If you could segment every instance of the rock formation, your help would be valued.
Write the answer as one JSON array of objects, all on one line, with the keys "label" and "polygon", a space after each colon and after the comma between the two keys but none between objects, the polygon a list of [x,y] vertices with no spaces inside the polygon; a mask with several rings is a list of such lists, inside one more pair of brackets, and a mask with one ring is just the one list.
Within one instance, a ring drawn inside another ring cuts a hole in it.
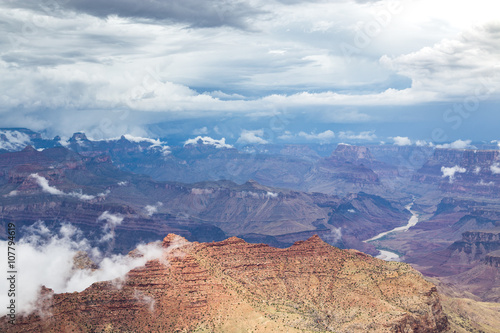
[{"label": "rock formation", "polygon": [[[270,332],[444,332],[448,327],[447,317],[443,314],[436,288],[407,264],[383,261],[354,250],[340,250],[325,243],[316,235],[287,249],[273,248],[263,244],[249,244],[235,237],[213,243],[190,243],[178,236],[170,234],[163,240],[164,260],[151,260],[143,267],[132,269],[119,287],[114,281],[95,283],[81,293],[54,294],[44,305],[45,312],[42,316],[37,313],[18,318],[17,325],[11,326],[3,317],[0,328],[4,332],[69,332],[117,331],[154,332],[235,332],[239,331]],[[44,295],[51,295],[50,291],[45,290]]]},{"label": "rock formation", "polygon": [[[412,178],[415,182],[428,184],[438,186],[441,191],[449,193],[453,193],[472,197],[479,196],[498,197],[499,193],[498,189],[500,177],[500,152],[497,150],[478,150],[456,149],[436,149],[433,155]],[[448,168],[448,177],[445,173],[443,168]],[[454,171],[451,176],[449,171]]]},{"label": "rock formation", "polygon": [[484,260],[485,263],[493,267],[500,268],[500,250],[496,250],[498,251],[494,251],[487,254]]}]

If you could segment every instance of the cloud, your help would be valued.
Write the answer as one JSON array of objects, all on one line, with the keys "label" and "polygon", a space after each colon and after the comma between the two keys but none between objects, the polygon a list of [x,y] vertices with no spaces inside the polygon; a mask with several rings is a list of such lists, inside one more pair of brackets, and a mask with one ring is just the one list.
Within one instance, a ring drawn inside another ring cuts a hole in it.
[{"label": "cloud", "polygon": [[[498,93],[496,88],[500,82],[500,68],[497,60],[500,55],[500,35],[498,31],[499,22],[477,26],[462,33],[457,37],[452,39],[444,39],[432,46],[426,46],[415,52],[394,57],[382,56],[380,60],[381,64],[395,70],[398,74],[412,78],[412,91],[430,93],[435,92],[433,100],[443,100],[454,98],[469,100],[476,99],[478,103],[488,98],[494,93]],[[470,114],[470,109],[466,112]]]},{"label": "cloud", "polygon": [[151,149],[158,148],[164,156],[168,155],[171,153],[170,148],[166,143],[161,141],[162,140],[135,136],[133,136],[129,134],[127,134],[123,135],[123,137],[130,142],[141,143],[145,142],[150,144],[149,148]]},{"label": "cloud", "polygon": [[338,135],[340,139],[352,140],[356,140],[371,141],[375,140],[377,137],[374,132],[375,131],[364,131],[357,134],[351,131],[341,131]]},{"label": "cloud", "polygon": [[26,134],[18,131],[12,130],[0,130],[0,149],[3,149],[11,151],[17,151],[22,149],[31,143],[31,138]]},{"label": "cloud", "polygon": [[326,130],[326,131],[316,134],[317,133],[307,133],[302,131],[297,135],[304,138],[307,140],[315,140],[319,141],[323,143],[328,143],[332,141],[335,137],[335,133],[334,132],[330,130]]},{"label": "cloud", "polygon": [[435,145],[431,142],[428,142],[424,140],[417,140],[415,143],[416,146],[421,147],[430,146],[428,147],[432,147]]},{"label": "cloud", "polygon": [[54,187],[50,186],[48,180],[45,178],[36,174],[31,174],[29,178],[33,178],[42,189],[42,191],[53,195],[67,195],[62,191],[61,191]]},{"label": "cloud", "polygon": [[389,137],[389,139],[393,140],[395,146],[409,146],[414,145],[418,147],[434,147],[434,143],[426,141],[427,140],[420,140],[412,141],[410,138],[406,137],[397,136],[395,137]]},{"label": "cloud", "polygon": [[452,183],[454,179],[455,174],[458,173],[465,173],[467,170],[465,168],[457,166],[451,167],[446,167],[442,166],[441,169],[443,179],[444,178],[449,177],[449,182]]},{"label": "cloud", "polygon": [[195,135],[204,135],[208,134],[208,129],[205,125],[204,127],[197,129],[195,129],[192,133]]},{"label": "cloud", "polygon": [[290,140],[294,138],[296,136],[291,133],[291,132],[287,130],[288,131],[286,131],[281,135],[277,137],[278,139],[283,140]]},{"label": "cloud", "polygon": [[482,178],[479,183],[478,184],[478,185],[483,186],[493,186],[496,184],[492,181],[488,182],[485,182]]},{"label": "cloud", "polygon": [[212,138],[207,136],[203,137],[199,136],[193,139],[188,139],[184,144],[184,146],[189,145],[196,145],[200,144],[205,145],[210,145],[220,149],[221,148],[228,148],[226,149],[234,148],[233,146],[225,143],[225,138],[218,140]]},{"label": "cloud", "polygon": [[139,290],[134,289],[133,297],[138,301],[143,304],[147,306],[149,311],[152,312],[154,311],[155,301],[155,299],[147,295],[143,292]]},{"label": "cloud", "polygon": [[154,205],[149,205],[145,206],[145,210],[147,215],[151,217],[154,214],[158,212],[158,208],[160,208],[164,204],[160,202],[156,202],[158,203]]},{"label": "cloud", "polygon": [[106,221],[106,222],[103,227],[103,233],[104,233],[100,239],[100,242],[106,242],[114,239],[115,237],[115,228],[123,222],[124,217],[118,214],[112,214],[107,211],[105,211],[98,217],[97,221]]},{"label": "cloud", "polygon": [[498,164],[494,164],[490,166],[490,170],[492,173],[493,174],[500,174],[500,166]]},{"label": "cloud", "polygon": [[255,199],[261,200],[268,199],[274,199],[279,197],[279,193],[272,192],[268,191],[264,193],[265,192],[256,192],[248,191],[244,191],[239,194],[243,197],[251,197]]},{"label": "cloud", "polygon": [[196,188],[192,188],[191,193],[195,195],[204,195],[211,194],[215,191],[212,189]]},{"label": "cloud", "polygon": [[97,0],[69,0],[41,3],[36,1],[28,0],[21,3],[12,4],[12,6],[28,8],[37,11],[55,15],[61,15],[67,11],[92,15],[104,19],[111,16],[116,16],[138,20],[146,20],[150,22],[164,23],[169,22],[186,24],[192,27],[211,27],[228,26],[243,29],[247,27],[246,20],[264,12],[245,1],[230,1],[216,0],[209,2],[202,2],[194,0],[152,0],[145,2],[138,2],[130,0],[109,0],[105,2]]},{"label": "cloud", "polygon": [[323,233],[321,237],[322,239],[330,244],[337,244],[342,238],[342,228],[336,228],[332,226],[329,226],[330,232],[328,233]]},{"label": "cloud", "polygon": [[[49,185],[49,183],[47,179],[37,174],[31,174],[29,178],[33,178],[42,189],[42,191],[54,195],[65,196],[69,196],[77,198],[85,201],[92,200],[96,197],[92,195],[83,194],[80,189],[78,192],[74,191],[69,193],[65,193],[55,187]],[[100,193],[99,196],[105,196],[110,192],[108,191],[104,193]]]},{"label": "cloud", "polygon": [[213,91],[209,93],[207,92],[204,93],[206,94],[217,99],[226,100],[240,100],[245,99],[247,98],[243,95],[239,94],[228,94],[219,90],[217,91]]},{"label": "cloud", "polygon": [[279,194],[274,192],[268,192],[270,191],[266,192],[266,196],[270,198],[276,198],[280,195]]},{"label": "cloud", "polygon": [[491,140],[490,143],[496,143],[499,148],[500,148],[500,140]]},{"label": "cloud", "polygon": [[[124,280],[127,272],[134,268],[142,266],[149,260],[160,259],[164,264],[168,264],[163,258],[165,251],[159,242],[146,245],[142,244],[137,245],[138,256],[131,257],[124,255],[113,255],[103,258],[100,251],[90,245],[90,241],[82,237],[81,231],[69,224],[63,224],[57,232],[49,230],[43,222],[38,222],[27,229],[27,235],[16,244],[17,271],[21,272],[17,276],[17,287],[19,292],[16,296],[17,314],[28,314],[39,310],[37,303],[40,289],[42,285],[52,289],[57,293],[72,292],[81,292],[95,282],[113,280]],[[80,251],[87,253],[99,266],[98,270],[82,269],[74,269],[74,257]],[[8,287],[6,279],[0,279],[0,301],[4,304],[8,304],[7,291]],[[7,241],[0,241],[1,251],[7,253]],[[1,307],[0,315],[5,315],[7,311],[6,307]],[[0,261],[5,268],[6,260],[2,257]]]},{"label": "cloud", "polygon": [[264,131],[262,129],[260,130],[243,130],[240,135],[240,136],[237,141],[237,143],[242,144],[266,144],[269,142],[261,137],[262,136],[264,135]]},{"label": "cloud", "polygon": [[[309,113],[330,123],[379,122],[383,120],[377,107],[390,105],[391,115],[405,115],[402,106],[438,102],[460,101],[466,108],[478,89],[482,101],[497,96],[493,90],[499,86],[497,25],[487,23],[486,17],[495,17],[485,9],[486,0],[468,4],[454,4],[454,12],[426,0],[417,8],[405,2],[411,9],[392,17],[391,25],[369,41],[348,64],[339,47],[343,41],[351,43],[388,1],[368,1],[362,5],[354,1],[294,1],[292,6],[288,2],[236,1],[153,0],[143,3],[113,0],[109,2],[76,0],[40,2],[30,0],[2,2],[0,10],[0,42],[3,46],[0,58],[0,116],[3,126],[24,126],[54,134],[68,135],[82,129],[97,138],[106,138],[127,133],[146,135],[149,129],[166,120],[210,118],[224,116],[272,117],[277,109],[298,115]],[[477,28],[464,30],[478,12],[488,15],[478,20]],[[457,20],[458,7],[466,15]],[[312,127],[299,129],[310,134]],[[237,28],[248,27],[252,34]],[[427,17],[431,8],[434,18]]]},{"label": "cloud", "polygon": [[459,149],[471,149],[476,148],[472,145],[471,144],[471,140],[460,140],[460,139],[451,143],[445,144],[440,144],[436,145],[436,148]]},{"label": "cloud", "polygon": [[140,143],[143,142],[150,143],[152,147],[153,146],[162,146],[164,143],[158,139],[154,139],[142,137],[139,137],[128,134],[123,135],[123,137],[130,142]]},{"label": "cloud", "polygon": [[[312,132],[308,133],[302,131],[297,134],[294,134],[288,130],[283,132],[284,133],[276,138],[283,140],[292,140],[298,137],[303,138],[310,141],[318,141],[322,143],[329,143],[333,141],[336,137],[336,135],[333,131],[329,130],[319,133]],[[372,141],[377,137],[374,133],[374,131],[365,131],[357,133],[350,131],[342,131],[338,133],[338,138],[348,140],[356,140]]]},{"label": "cloud", "polygon": [[412,144],[412,141],[407,137],[396,136],[396,137],[389,138],[392,139],[394,141],[394,145],[401,146],[408,146]]},{"label": "cloud", "polygon": [[[67,194],[66,195],[78,198],[78,199],[86,201],[91,200],[92,200],[96,197],[92,195],[83,194],[81,190],[77,191],[71,192]],[[101,193],[97,194],[99,195],[97,196],[104,197],[109,193],[109,189],[108,191]]]}]

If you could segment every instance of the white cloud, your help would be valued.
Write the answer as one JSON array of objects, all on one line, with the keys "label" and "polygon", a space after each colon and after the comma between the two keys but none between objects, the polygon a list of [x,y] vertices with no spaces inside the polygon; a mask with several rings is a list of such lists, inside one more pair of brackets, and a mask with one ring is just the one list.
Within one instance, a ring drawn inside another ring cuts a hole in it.
[{"label": "white cloud", "polygon": [[68,147],[70,144],[69,140],[68,138],[64,139],[62,138],[58,141],[60,145],[64,147]]},{"label": "white cloud", "polygon": [[417,140],[415,143],[416,146],[421,147],[430,146],[428,147],[432,147],[435,145],[431,142],[428,142],[424,140]]},{"label": "white cloud", "polygon": [[[209,93],[204,93],[218,99],[225,100],[238,100],[245,99],[245,96],[238,94],[228,94],[219,90],[217,91],[213,91]],[[202,134],[207,134],[205,133],[199,133]]]},{"label": "white cloud", "polygon": [[279,193],[267,191],[268,192],[259,192],[247,191],[243,191],[239,193],[239,196],[243,198],[247,197],[251,197],[255,199],[261,200],[270,199],[274,199],[279,197]]},{"label": "white cloud", "polygon": [[106,222],[103,227],[103,233],[104,233],[100,239],[100,242],[106,242],[111,240],[114,239],[115,235],[115,228],[123,222],[124,217],[118,214],[112,214],[107,211],[105,211],[98,217],[97,222],[105,220]]},{"label": "white cloud", "polygon": [[490,166],[490,170],[492,173],[493,174],[500,174],[500,166],[498,164],[494,164]]},{"label": "white cloud", "polygon": [[130,142],[141,143],[145,142],[150,144],[149,148],[159,148],[164,156],[165,156],[171,153],[170,148],[166,143],[158,139],[154,139],[136,136],[133,136],[129,134],[124,134],[124,138]]},{"label": "white cloud", "polygon": [[330,130],[326,130],[326,131],[317,134],[315,133],[310,133],[302,132],[304,131],[299,132],[298,136],[302,137],[308,140],[314,140],[319,141],[323,143],[328,143],[332,141],[335,137],[335,133],[334,132]]},{"label": "white cloud", "polygon": [[436,145],[436,148],[459,149],[466,149],[475,148],[475,147],[471,145],[471,140],[460,140],[460,139],[451,143],[445,144],[440,144]]},{"label": "white cloud", "polygon": [[163,142],[158,139],[154,139],[136,136],[134,136],[129,134],[125,134],[124,137],[126,139],[130,142],[140,143],[142,142],[146,142],[151,144],[151,146],[162,146],[163,144]]},{"label": "white cloud", "polygon": [[[498,23],[486,23],[482,25],[478,25],[463,32],[457,37],[444,39],[433,45],[424,47],[417,51],[392,58],[385,56],[381,57],[380,63],[394,70],[401,75],[412,78],[412,95],[416,96],[417,92],[434,93],[433,100],[442,100],[453,99],[466,102],[466,98],[477,99],[478,103],[488,98],[494,93],[498,93],[496,88],[500,82],[499,69],[497,60],[500,55],[500,36],[497,32],[499,27]],[[462,110],[470,116],[470,111]]]},{"label": "white cloud", "polygon": [[103,192],[96,195],[100,197],[103,198],[104,198],[108,196],[111,192],[109,189],[108,189]]},{"label": "white cloud", "polygon": [[[88,200],[92,200],[96,197],[92,195],[83,194],[80,189],[80,191],[76,192],[71,192],[66,195],[70,196],[75,197],[81,200],[88,201]],[[106,191],[105,193],[100,193],[98,194],[100,197],[104,197],[107,195]]]},{"label": "white cloud", "polygon": [[162,204],[164,203],[158,202],[154,205],[149,205],[145,206],[145,210],[147,215],[151,217],[153,214],[157,213],[159,208],[164,205]]},{"label": "white cloud", "polygon": [[412,144],[412,141],[407,137],[396,136],[396,137],[389,138],[392,139],[394,141],[394,145],[401,146],[408,146]]},{"label": "white cloud", "polygon": [[208,134],[208,129],[205,125],[204,127],[197,129],[193,130],[193,134],[196,135],[204,135]]},{"label": "white cloud", "polygon": [[[77,192],[64,193],[64,192],[56,188],[57,187],[50,186],[48,180],[42,176],[41,176],[37,174],[31,174],[29,178],[33,178],[42,189],[42,191],[53,195],[68,196],[75,197],[81,200],[88,201],[88,200],[92,200],[96,197],[92,195],[83,194],[81,191]],[[98,195],[101,196],[105,196],[109,193],[102,193]]]},{"label": "white cloud", "polygon": [[10,151],[17,151],[22,149],[31,143],[30,137],[26,134],[18,131],[12,130],[0,130],[0,149],[4,149]]},{"label": "white cloud", "polygon": [[266,144],[269,142],[261,137],[264,135],[264,131],[262,129],[260,130],[243,130],[240,135],[240,136],[237,141],[237,143],[242,144]]},{"label": "white cloud", "polygon": [[458,173],[465,173],[466,171],[466,169],[462,167],[457,166],[451,167],[446,167],[442,166],[441,169],[443,179],[444,178],[449,177],[449,182],[452,183],[454,179],[455,174]]},{"label": "white cloud", "polygon": [[[3,2],[0,9],[0,41],[4,47],[0,64],[0,101],[3,126],[27,126],[36,129],[49,129],[61,133],[82,128],[100,137],[130,133],[166,118],[152,113],[167,113],[170,118],[195,118],[200,116],[272,114],[279,109],[286,109],[290,112],[315,112],[319,107],[344,106],[416,105],[427,102],[457,100],[461,102],[480,88],[484,94],[499,86],[498,61],[499,54],[497,24],[487,24],[497,20],[487,0],[457,3],[446,0],[436,4],[429,0],[399,2],[405,10],[390,18],[390,26],[385,26],[362,47],[349,64],[338,46],[345,42],[352,43],[391,1],[336,1],[332,2],[318,1],[268,2],[258,0],[251,3],[267,14],[265,19],[257,15],[248,17],[248,25],[253,29],[251,34],[238,29],[214,28],[210,30],[187,26],[181,22],[139,20],[134,17],[98,17],[78,12],[68,15],[34,12],[17,2]],[[327,120],[334,122],[368,122],[378,118],[377,112],[365,107],[362,112],[335,107]],[[26,22],[45,22],[28,34],[21,29]],[[394,76],[407,78],[411,85],[394,82]],[[483,77],[488,86],[483,90],[481,81]],[[222,61],[229,55],[232,61]]]},{"label": "white cloud", "polygon": [[4,195],[8,197],[15,196],[19,193],[18,192],[17,190],[13,190],[11,191],[6,195]]},{"label": "white cloud", "polygon": [[311,132],[313,133],[307,133],[303,131],[301,131],[297,134],[293,134],[293,133],[287,130],[288,131],[284,131],[282,135],[278,136],[277,138],[281,140],[292,140],[298,138],[296,137],[300,137],[310,141],[318,141],[321,143],[329,143],[335,138],[335,134],[333,131],[329,130],[319,133]]},{"label": "white cloud", "polygon": [[479,183],[478,184],[478,185],[485,186],[493,186],[496,184],[492,181],[488,182],[485,182],[482,178]]},{"label": "white cloud", "polygon": [[[20,240],[16,246],[17,270],[21,273],[17,275],[17,287],[19,291],[17,295],[17,315],[40,311],[37,305],[37,301],[39,297],[39,291],[42,285],[52,289],[55,293],[76,292],[81,292],[95,282],[112,280],[119,281],[125,279],[126,273],[136,267],[143,266],[148,260],[161,259],[162,263],[169,264],[163,257],[167,250],[162,248],[159,242],[146,245],[142,244],[137,246],[139,256],[132,257],[121,255],[114,255],[103,258],[101,252],[96,248],[91,247],[90,242],[86,239],[82,238],[80,230],[68,224],[62,225],[58,232],[49,230],[41,221],[27,229],[31,233]],[[82,269],[74,269],[73,264],[73,259],[79,250],[85,252],[100,266],[98,270]],[[0,279],[0,302],[8,305],[7,291],[8,287],[6,279]],[[7,251],[7,241],[0,241],[0,248],[5,254]],[[7,265],[5,255],[0,260],[3,267]],[[1,307],[0,315],[5,315],[7,311],[6,307]]]},{"label": "white cloud", "polygon": [[201,137],[203,136],[199,136],[197,137],[192,139],[188,139],[184,144],[184,146],[189,145],[198,145],[196,144],[210,145],[214,146],[216,148],[225,148],[230,149],[228,148],[233,148],[233,146],[225,143],[225,138],[218,140],[212,138],[207,136]]},{"label": "white cloud", "polygon": [[269,54],[284,55],[286,52],[286,50],[269,50],[268,52]]},{"label": "white cloud", "polygon": [[352,140],[356,140],[371,141],[375,140],[377,137],[374,133],[374,131],[364,131],[357,134],[351,131],[343,131],[338,134],[340,139]]},{"label": "white cloud", "polygon": [[277,137],[277,138],[281,140],[289,140],[294,138],[295,137],[290,131],[286,131],[281,135]]},{"label": "white cloud", "polygon": [[31,174],[30,177],[33,178],[42,189],[42,191],[53,195],[65,195],[65,193],[54,187],[50,186],[48,180],[45,178],[36,174]]},{"label": "white cloud", "polygon": [[192,188],[191,193],[195,195],[205,195],[214,193],[214,190],[212,189],[196,188]]}]

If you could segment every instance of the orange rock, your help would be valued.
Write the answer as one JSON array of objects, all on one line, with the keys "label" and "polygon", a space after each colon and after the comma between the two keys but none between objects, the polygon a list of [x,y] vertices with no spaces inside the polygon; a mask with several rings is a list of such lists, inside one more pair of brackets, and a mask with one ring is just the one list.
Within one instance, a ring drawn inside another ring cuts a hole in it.
[{"label": "orange rock", "polygon": [[[407,264],[383,261],[357,252],[341,250],[325,243],[316,235],[287,249],[279,249],[261,244],[249,244],[235,237],[216,243],[190,243],[170,233],[163,242],[170,265],[164,265],[157,260],[150,261],[145,265],[129,272],[120,289],[110,281],[96,283],[80,293],[55,294],[47,307],[51,315],[43,318],[36,314],[20,318],[15,326],[9,326],[4,318],[0,327],[0,331],[11,332],[122,331],[145,332],[189,332],[197,330],[207,332],[234,332],[238,331],[271,332],[325,331],[340,332],[439,332],[447,330],[448,322],[442,311],[436,288]],[[175,249],[186,252],[184,256],[169,257],[166,250],[179,242],[183,244]]]}]

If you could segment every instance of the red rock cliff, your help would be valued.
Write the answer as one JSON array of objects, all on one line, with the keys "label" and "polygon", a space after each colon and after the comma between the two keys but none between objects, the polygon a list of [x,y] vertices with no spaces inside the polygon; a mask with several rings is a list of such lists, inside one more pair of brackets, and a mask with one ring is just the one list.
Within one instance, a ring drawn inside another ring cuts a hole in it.
[{"label": "red rock cliff", "polygon": [[328,331],[345,332],[441,332],[448,328],[447,319],[442,311],[436,288],[408,265],[403,263],[385,262],[353,250],[340,250],[325,243],[316,235],[287,249],[277,249],[261,244],[249,244],[235,237],[216,243],[190,243],[178,236],[170,235],[164,239],[166,266],[157,260],[148,262],[145,266],[131,271],[120,289],[109,282],[100,282],[79,293],[54,294],[50,301],[45,303],[45,318],[35,314],[20,319],[16,326],[9,326],[4,319],[0,326],[0,331],[15,332],[37,331],[44,332],[132,331],[137,332],[186,332],[190,331],[219,332],[253,331],[264,332]]}]

